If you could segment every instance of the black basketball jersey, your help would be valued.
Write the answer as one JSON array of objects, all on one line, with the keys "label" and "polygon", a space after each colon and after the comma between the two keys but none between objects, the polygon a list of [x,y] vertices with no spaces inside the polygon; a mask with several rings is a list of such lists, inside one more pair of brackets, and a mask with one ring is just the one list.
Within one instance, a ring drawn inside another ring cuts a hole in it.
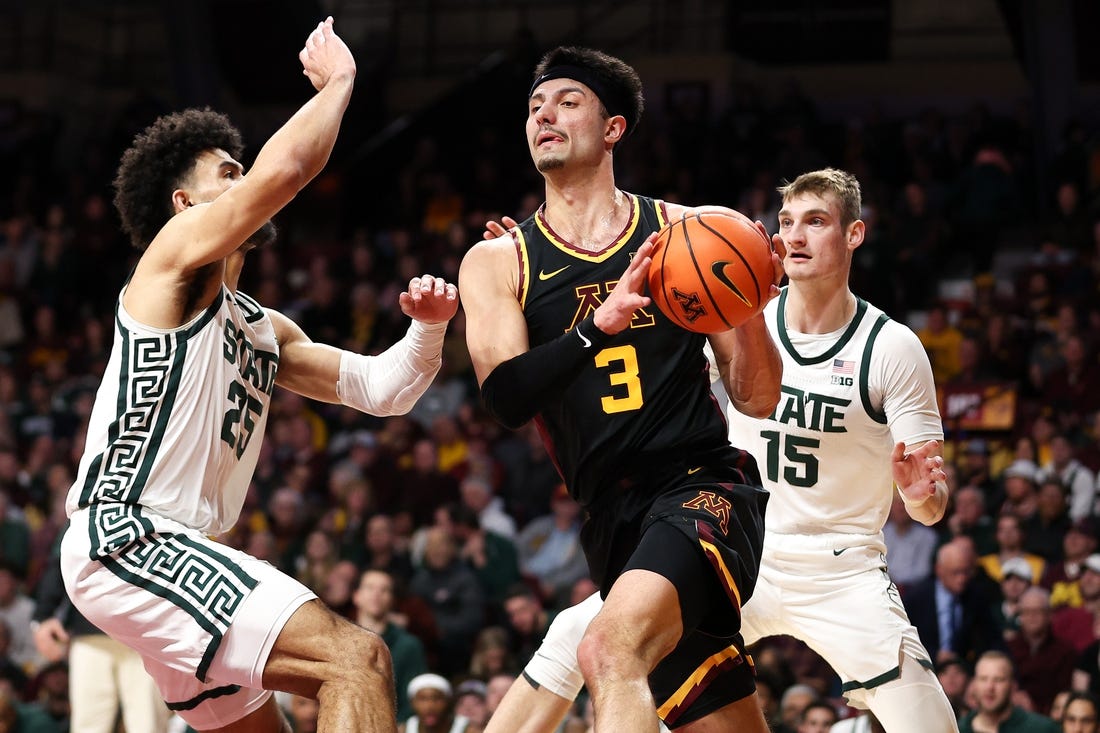
[{"label": "black basketball jersey", "polygon": [[[653,305],[635,312],[632,324],[603,347],[555,403],[540,413],[536,419],[549,451],[573,496],[587,509],[617,486],[648,484],[672,464],[678,465],[728,448],[726,421],[710,389],[708,366],[703,351],[705,337],[679,328]],[[606,298],[647,236],[662,227],[667,219],[664,202],[628,194],[632,213],[625,229],[608,247],[598,252],[584,251],[559,238],[547,224],[541,209],[515,230],[521,272],[518,296],[527,322],[531,348],[561,336],[591,314]]]}]

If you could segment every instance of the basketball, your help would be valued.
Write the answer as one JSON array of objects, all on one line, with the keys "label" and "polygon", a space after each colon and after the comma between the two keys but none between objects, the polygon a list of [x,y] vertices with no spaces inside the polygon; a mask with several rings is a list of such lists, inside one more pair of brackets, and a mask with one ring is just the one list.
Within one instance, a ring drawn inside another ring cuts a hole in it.
[{"label": "basketball", "polygon": [[648,274],[649,295],[666,316],[681,327],[697,333],[716,333],[737,327],[759,312],[767,302],[773,275],[771,260],[772,244],[747,216],[731,209],[708,207],[669,223],[659,233]]}]

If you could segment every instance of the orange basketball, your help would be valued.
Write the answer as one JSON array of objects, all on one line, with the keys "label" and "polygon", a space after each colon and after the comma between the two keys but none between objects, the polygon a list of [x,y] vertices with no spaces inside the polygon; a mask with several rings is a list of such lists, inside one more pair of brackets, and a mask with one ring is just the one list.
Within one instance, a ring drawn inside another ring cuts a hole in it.
[{"label": "orange basketball", "polygon": [[693,332],[714,333],[737,327],[759,312],[766,303],[773,278],[771,259],[772,245],[748,217],[731,209],[708,207],[669,223],[660,231],[648,275],[650,296],[664,314],[678,325]]}]

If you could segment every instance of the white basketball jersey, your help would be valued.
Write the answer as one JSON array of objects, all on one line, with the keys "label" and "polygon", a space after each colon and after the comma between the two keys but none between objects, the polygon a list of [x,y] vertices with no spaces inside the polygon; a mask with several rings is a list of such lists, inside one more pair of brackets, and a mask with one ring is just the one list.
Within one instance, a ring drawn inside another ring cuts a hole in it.
[{"label": "white basketball jersey", "polygon": [[[92,410],[84,453],[76,480],[66,499],[67,514],[91,505],[97,514],[127,515],[129,526],[141,526],[147,513],[162,516],[208,534],[221,534],[237,521],[259,453],[278,363],[278,349],[271,320],[255,301],[241,292],[234,294],[223,286],[215,301],[194,320],[176,329],[157,329],[137,323],[123,308],[121,294],[117,305],[113,349]],[[117,537],[105,544],[117,545],[123,538]],[[92,551],[111,551],[105,545]]]},{"label": "white basketball jersey", "polygon": [[893,486],[890,458],[894,443],[902,440],[909,445],[943,437],[930,364],[921,342],[910,329],[888,318],[882,311],[859,298],[852,322],[830,334],[803,334],[787,330],[783,314],[787,289],[766,306],[764,317],[783,361],[782,394],[774,414],[761,421],[728,408],[731,442],[755,456],[766,488],[771,492],[764,520],[768,532],[794,534],[849,533],[871,535],[880,534],[890,508]]}]

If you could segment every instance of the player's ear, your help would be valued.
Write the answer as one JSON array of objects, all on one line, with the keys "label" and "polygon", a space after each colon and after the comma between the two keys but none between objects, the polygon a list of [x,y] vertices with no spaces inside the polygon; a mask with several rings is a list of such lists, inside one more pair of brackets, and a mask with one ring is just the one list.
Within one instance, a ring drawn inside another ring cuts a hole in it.
[{"label": "player's ear", "polygon": [[621,115],[617,115],[608,118],[606,122],[605,136],[605,140],[610,143],[617,143],[625,136],[627,124],[625,118]]},{"label": "player's ear", "polygon": [[173,208],[175,213],[179,213],[192,205],[189,195],[182,189],[177,189],[173,191],[172,198]]},{"label": "player's ear", "polygon": [[857,220],[849,227],[848,234],[848,247],[851,251],[857,248],[864,242],[866,229],[865,223],[861,220]]}]

